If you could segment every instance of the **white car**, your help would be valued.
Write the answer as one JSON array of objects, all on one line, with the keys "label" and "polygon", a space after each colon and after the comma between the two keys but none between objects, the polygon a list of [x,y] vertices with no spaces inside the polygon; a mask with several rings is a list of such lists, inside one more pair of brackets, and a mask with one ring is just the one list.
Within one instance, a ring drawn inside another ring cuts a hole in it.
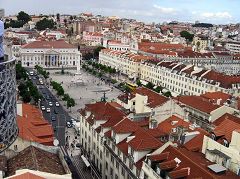
[{"label": "white car", "polygon": [[52,102],[49,102],[49,106],[53,106]]},{"label": "white car", "polygon": [[42,111],[45,111],[46,110],[45,106],[41,106]]},{"label": "white car", "polygon": [[50,108],[48,108],[46,109],[47,113],[50,113],[51,112]]},{"label": "white car", "polygon": [[59,103],[57,101],[55,104],[56,107],[59,107]]}]

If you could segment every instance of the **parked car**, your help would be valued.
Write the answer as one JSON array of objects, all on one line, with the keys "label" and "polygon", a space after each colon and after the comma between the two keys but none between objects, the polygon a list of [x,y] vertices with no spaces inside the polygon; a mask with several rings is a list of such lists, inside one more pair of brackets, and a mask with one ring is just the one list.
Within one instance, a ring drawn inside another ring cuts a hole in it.
[{"label": "parked car", "polygon": [[51,116],[51,119],[52,121],[56,121],[56,117],[55,116]]},{"label": "parked car", "polygon": [[45,106],[41,106],[41,110],[44,111],[46,110]]},{"label": "parked car", "polygon": [[49,102],[49,106],[53,106],[52,102],[50,100]]},{"label": "parked car", "polygon": [[46,109],[47,113],[50,113],[51,112],[50,108],[48,108]]},{"label": "parked car", "polygon": [[56,101],[55,106],[58,107],[60,106],[58,101],[57,103]]}]

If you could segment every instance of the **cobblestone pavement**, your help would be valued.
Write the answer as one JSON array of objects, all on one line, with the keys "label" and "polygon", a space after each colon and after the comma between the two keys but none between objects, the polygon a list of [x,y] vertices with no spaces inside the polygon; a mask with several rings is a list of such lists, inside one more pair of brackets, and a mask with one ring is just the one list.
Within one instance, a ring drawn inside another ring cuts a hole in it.
[{"label": "cobblestone pavement", "polygon": [[[108,90],[106,93],[107,101],[114,101],[119,94],[121,94],[121,91],[117,89],[112,87],[112,85],[107,84],[96,77],[83,71],[81,71],[81,75],[77,76],[74,77],[69,75],[65,75],[55,74],[56,70],[51,70],[50,73],[50,78],[55,81],[62,83],[62,85],[65,91],[65,93],[67,93],[75,100],[76,104],[71,110],[70,115],[73,117],[77,118],[77,110],[83,108],[86,104],[98,101],[100,101],[103,96],[103,91]],[[79,78],[83,79],[83,80],[85,84],[84,85],[80,85],[78,86],[72,82],[74,79]],[[71,70],[67,70],[73,74],[77,71]],[[62,100],[63,105],[67,106],[65,105],[63,101]]]}]

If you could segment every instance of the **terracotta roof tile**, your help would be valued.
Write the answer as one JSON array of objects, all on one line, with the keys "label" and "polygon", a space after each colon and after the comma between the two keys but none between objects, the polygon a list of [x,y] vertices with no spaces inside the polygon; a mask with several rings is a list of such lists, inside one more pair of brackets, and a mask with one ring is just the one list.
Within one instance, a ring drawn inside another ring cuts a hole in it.
[{"label": "terracotta roof tile", "polygon": [[148,96],[148,100],[147,102],[149,107],[154,107],[152,108],[159,106],[163,104],[169,100],[168,98],[157,93],[147,88],[143,87],[140,87],[136,89],[133,93],[135,94],[139,94],[144,96]]},{"label": "terracotta roof tile", "polygon": [[31,48],[38,49],[65,49],[72,48],[77,49],[76,47],[64,41],[60,40],[58,41],[36,41],[26,44],[21,47],[24,49],[33,49]]},{"label": "terracotta roof tile", "polygon": [[150,150],[156,149],[163,145],[161,142],[149,134],[148,133],[147,131],[141,128],[140,128],[131,136],[136,136],[133,139],[128,142],[129,146],[131,146],[135,151],[139,151]]},{"label": "terracotta roof tile", "polygon": [[38,176],[34,174],[28,172],[20,175],[19,175],[11,177],[8,178],[10,179],[46,179],[44,177]]},{"label": "terracotta roof tile", "polygon": [[239,130],[240,128],[240,123],[237,123],[231,120],[226,118],[226,119],[215,128],[213,132],[214,132],[215,135],[220,137],[221,136],[225,138],[230,142],[232,137],[232,132],[235,130]]},{"label": "terracotta roof tile", "polygon": [[169,175],[171,178],[171,179],[175,179],[182,178],[186,177],[190,175],[190,167],[186,168],[184,168],[174,171],[170,172]]},{"label": "terracotta roof tile", "polygon": [[169,161],[163,162],[159,164],[160,169],[163,170],[169,170],[173,169],[177,166],[177,162],[175,160],[171,160]]},{"label": "terracotta roof tile", "polygon": [[25,149],[17,154],[17,155],[13,157],[8,160],[8,170],[7,174],[9,175],[13,175],[14,174],[16,170],[23,169],[27,169],[36,170],[40,171],[45,172],[62,175],[66,173],[60,159],[57,154],[50,153],[38,148],[31,146],[30,146]]},{"label": "terracotta roof tile", "polygon": [[215,105],[208,101],[202,99],[202,97],[198,96],[179,96],[174,99],[184,104],[193,108],[201,111],[205,113],[209,114],[213,111],[220,107],[219,105]]},{"label": "terracotta roof tile", "polygon": [[151,161],[160,161],[167,160],[169,156],[170,152],[167,152],[163,153],[154,155],[150,155],[149,158]]},{"label": "terracotta roof tile", "polygon": [[22,104],[23,116],[17,116],[17,122],[19,130],[19,137],[29,141],[33,141],[41,144],[48,145],[53,145],[53,138],[54,134],[52,126],[44,119],[40,110],[34,106],[27,104]]},{"label": "terracotta roof tile", "polygon": [[204,94],[200,95],[203,97],[211,101],[211,102],[215,102],[216,103],[218,99],[221,99],[220,104],[222,104],[226,102],[227,100],[231,98],[231,95],[218,91],[216,92],[208,92]]}]

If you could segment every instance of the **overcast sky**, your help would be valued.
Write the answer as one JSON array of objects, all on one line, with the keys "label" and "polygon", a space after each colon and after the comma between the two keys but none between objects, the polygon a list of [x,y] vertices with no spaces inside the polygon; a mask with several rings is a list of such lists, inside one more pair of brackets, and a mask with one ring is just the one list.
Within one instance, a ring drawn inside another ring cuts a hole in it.
[{"label": "overcast sky", "polygon": [[178,21],[186,21],[193,22],[197,20],[201,22],[207,22],[220,24],[229,23],[235,23],[240,22],[240,15],[239,10],[240,4],[240,0],[0,0],[0,8],[5,8],[5,15],[16,14],[22,10],[30,14],[54,14],[58,13],[63,14],[78,14],[82,12],[91,12],[94,14],[108,15],[110,16],[115,15],[121,17],[132,18],[147,22],[160,22],[177,20]]}]

